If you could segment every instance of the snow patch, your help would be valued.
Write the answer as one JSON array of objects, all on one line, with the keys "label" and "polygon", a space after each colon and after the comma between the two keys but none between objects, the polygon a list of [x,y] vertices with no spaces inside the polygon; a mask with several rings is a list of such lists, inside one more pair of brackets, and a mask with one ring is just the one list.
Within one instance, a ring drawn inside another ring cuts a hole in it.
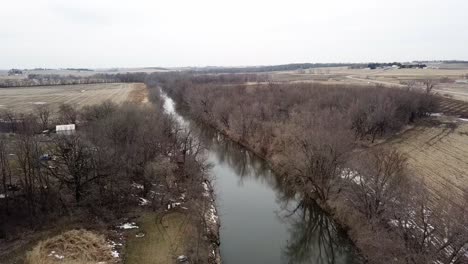
[{"label": "snow patch", "polygon": [[203,196],[207,197],[211,196],[209,194],[209,188],[207,183],[206,182],[202,182],[202,185],[205,191],[203,194]]},{"label": "snow patch", "polygon": [[57,254],[56,251],[51,251],[49,255],[47,256],[52,257],[53,257],[59,260],[65,259],[64,258],[64,256],[62,255]]},{"label": "snow patch", "polygon": [[180,206],[182,204],[179,202],[173,202],[175,203],[170,203],[167,205],[167,209],[169,210]]},{"label": "snow patch", "polygon": [[137,229],[139,228],[136,224],[135,222],[128,222],[130,223],[125,223],[119,226],[118,227],[118,228],[123,229]]},{"label": "snow patch", "polygon": [[117,250],[113,250],[112,249],[111,254],[114,258],[119,258],[119,252],[115,251]]},{"label": "snow patch", "polygon": [[2,199],[6,198],[6,195],[4,194],[0,194],[0,199]]},{"label": "snow patch", "polygon": [[430,113],[430,116],[433,117],[439,117],[443,115],[442,113]]},{"label": "snow patch", "polygon": [[459,120],[464,122],[468,122],[468,118],[459,118]]},{"label": "snow patch", "polygon": [[110,249],[111,247],[111,253],[112,257],[117,258],[121,257],[120,256],[120,254],[117,250],[116,247],[119,246],[117,247],[121,247],[124,245],[121,243],[117,243],[111,240],[109,240],[108,242],[109,244]]},{"label": "snow patch", "polygon": [[149,204],[149,201],[146,199],[141,197],[139,198],[140,202],[139,200],[139,205],[144,206]]},{"label": "snow patch", "polygon": [[141,184],[135,183],[135,182],[130,185],[134,188],[139,189],[144,189],[144,186]]}]

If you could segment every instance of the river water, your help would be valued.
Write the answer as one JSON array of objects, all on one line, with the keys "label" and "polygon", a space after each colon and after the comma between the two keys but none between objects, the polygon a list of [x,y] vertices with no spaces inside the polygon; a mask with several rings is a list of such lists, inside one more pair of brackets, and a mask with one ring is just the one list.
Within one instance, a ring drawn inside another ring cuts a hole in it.
[{"label": "river water", "polygon": [[213,175],[217,206],[221,224],[220,234],[222,262],[226,264],[264,264],[302,263],[327,264],[359,263],[358,258],[350,241],[343,232],[339,232],[331,219],[311,201],[301,200],[286,191],[264,161],[242,147],[226,138],[212,129],[189,121],[176,112],[173,100],[162,93],[165,111],[173,116],[182,127],[190,128],[207,149],[207,159],[213,166],[211,171]]}]

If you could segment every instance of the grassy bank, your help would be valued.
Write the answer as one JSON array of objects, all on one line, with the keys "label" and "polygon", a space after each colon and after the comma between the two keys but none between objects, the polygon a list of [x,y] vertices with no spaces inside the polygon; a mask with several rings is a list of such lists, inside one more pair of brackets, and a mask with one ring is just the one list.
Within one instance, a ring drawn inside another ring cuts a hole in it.
[{"label": "grassy bank", "polygon": [[[161,213],[145,212],[138,218],[137,223],[140,228],[129,232],[124,263],[129,264],[157,264],[176,263],[177,257],[183,255],[189,255],[196,254],[197,248],[201,249],[198,252],[201,259],[206,258],[207,251],[202,249],[203,245],[197,245],[198,229],[196,220],[187,213],[182,210],[173,212]],[[144,234],[144,237],[137,237],[142,234]]]}]

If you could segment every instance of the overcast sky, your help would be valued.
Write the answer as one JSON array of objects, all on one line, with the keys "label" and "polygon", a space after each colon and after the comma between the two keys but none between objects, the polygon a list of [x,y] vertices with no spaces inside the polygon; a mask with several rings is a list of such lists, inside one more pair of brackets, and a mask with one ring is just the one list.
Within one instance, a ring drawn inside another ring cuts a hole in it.
[{"label": "overcast sky", "polygon": [[226,66],[249,65],[267,65],[300,62],[344,62],[399,61],[443,59],[468,59],[468,0],[287,0],[283,1],[267,0],[163,0],[128,0],[6,0],[1,3],[0,20],[0,68],[67,67],[92,67],[195,66],[218,65]]}]

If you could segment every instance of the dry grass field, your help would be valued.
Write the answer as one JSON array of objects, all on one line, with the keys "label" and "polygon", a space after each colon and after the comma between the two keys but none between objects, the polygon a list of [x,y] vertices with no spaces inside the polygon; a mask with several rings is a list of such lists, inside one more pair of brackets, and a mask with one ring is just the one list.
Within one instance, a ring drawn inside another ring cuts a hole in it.
[{"label": "dry grass field", "polygon": [[0,110],[11,110],[15,112],[29,112],[39,105],[48,104],[54,109],[63,103],[67,103],[81,107],[85,105],[90,105],[99,103],[108,100],[118,103],[126,101],[142,102],[146,101],[147,90],[145,85],[140,83],[110,83],[106,84],[67,85],[55,86],[24,87],[6,88],[0,88]]},{"label": "dry grass field", "polygon": [[441,117],[424,123],[413,128],[392,139],[384,144],[389,144],[395,147],[402,152],[407,154],[409,169],[413,176],[420,177],[428,185],[435,195],[456,201],[462,198],[468,188],[468,122],[445,117]]},{"label": "dry grass field", "polygon": [[339,67],[319,68],[296,71],[276,72],[271,74],[272,81],[283,82],[316,82],[332,84],[352,84],[369,85],[373,86],[379,84],[387,86],[404,87],[406,82],[415,80],[420,81],[427,79],[431,79],[439,81],[445,78],[446,82],[440,82],[435,86],[434,91],[445,97],[452,98],[468,102],[468,79],[466,79],[468,75],[468,64],[456,64],[453,68],[451,64],[438,64],[434,65],[429,65],[433,68],[421,69],[396,69],[392,68],[371,70],[369,69],[349,69],[346,67]]}]

